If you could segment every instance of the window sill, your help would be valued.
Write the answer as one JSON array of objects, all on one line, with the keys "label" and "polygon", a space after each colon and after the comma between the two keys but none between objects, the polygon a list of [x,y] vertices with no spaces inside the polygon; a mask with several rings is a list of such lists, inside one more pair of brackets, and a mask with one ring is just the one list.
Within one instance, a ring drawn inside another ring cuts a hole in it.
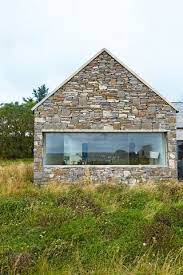
[{"label": "window sill", "polygon": [[44,165],[45,168],[90,168],[94,167],[101,168],[117,168],[115,167],[120,168],[168,168],[168,165]]},{"label": "window sill", "polygon": [[112,130],[106,129],[56,129],[52,128],[50,129],[41,129],[42,133],[165,133],[170,132],[170,130],[164,129],[132,129],[118,130],[110,129]]}]

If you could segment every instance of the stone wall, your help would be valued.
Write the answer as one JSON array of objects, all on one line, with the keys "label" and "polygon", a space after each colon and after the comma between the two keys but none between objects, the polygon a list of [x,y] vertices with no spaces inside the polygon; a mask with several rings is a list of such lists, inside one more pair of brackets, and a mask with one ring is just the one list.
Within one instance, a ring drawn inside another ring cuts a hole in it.
[{"label": "stone wall", "polygon": [[[34,172],[35,182],[44,182],[49,180],[74,181],[89,178],[95,181],[107,181],[114,180],[131,183],[156,179],[177,178],[176,159],[176,112],[170,105],[138,79],[130,72],[113,58],[108,53],[104,51],[73,77],[63,86],[35,110],[35,129],[34,152],[35,156],[34,161]],[[168,147],[166,167],[146,166],[127,166],[123,167],[119,166],[108,167],[104,166],[100,167],[96,166],[88,167],[44,167],[43,162],[43,131],[61,131],[65,130],[74,131],[83,129],[93,131],[146,131],[167,131],[167,139]]]},{"label": "stone wall", "polygon": [[182,141],[183,139],[183,102],[173,102],[173,104],[176,108],[178,111],[176,118],[176,128],[177,126],[176,134],[176,138],[178,141]]}]

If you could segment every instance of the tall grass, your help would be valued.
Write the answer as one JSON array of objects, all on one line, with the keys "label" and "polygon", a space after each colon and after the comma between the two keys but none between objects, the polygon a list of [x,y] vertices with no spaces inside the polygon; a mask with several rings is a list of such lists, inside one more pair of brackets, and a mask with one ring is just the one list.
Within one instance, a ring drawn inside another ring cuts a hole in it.
[{"label": "tall grass", "polygon": [[[73,274],[81,274],[85,275],[89,274],[104,275],[102,274],[109,275],[113,274],[120,275],[177,275],[181,275],[183,271],[182,261],[183,259],[183,251],[181,250],[175,255],[174,253],[170,253],[165,257],[164,261],[157,255],[153,258],[147,253],[141,256],[136,258],[131,264],[127,265],[124,263],[123,259],[116,261],[112,258],[110,265],[106,266],[100,262],[96,263],[95,267],[90,270],[82,265],[82,262],[79,256],[80,255],[76,255],[76,265],[69,265],[66,269],[62,271],[62,274],[72,275]],[[37,269],[39,274],[61,274],[57,271],[54,271],[49,265],[46,259],[41,259],[37,265]]]},{"label": "tall grass", "polygon": [[21,192],[29,187],[32,187],[33,177],[33,173],[32,164],[26,164],[23,162],[14,162],[16,163],[12,163],[3,165],[3,163],[1,163],[0,168],[0,194],[2,195],[6,195]]},{"label": "tall grass", "polygon": [[164,182],[130,187],[123,185],[102,185],[81,183],[76,186],[65,184],[53,183],[42,188],[33,185],[32,163],[16,162],[17,163],[0,164],[0,274],[95,274],[154,275],[183,275],[183,185],[176,182]]}]

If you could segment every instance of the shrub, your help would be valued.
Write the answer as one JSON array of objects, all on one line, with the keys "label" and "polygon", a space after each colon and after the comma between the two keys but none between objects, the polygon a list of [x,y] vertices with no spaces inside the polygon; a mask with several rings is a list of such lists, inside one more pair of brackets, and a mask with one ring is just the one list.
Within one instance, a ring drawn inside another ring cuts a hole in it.
[{"label": "shrub", "polygon": [[26,252],[19,253],[19,254],[14,252],[10,250],[8,250],[3,253],[0,254],[0,264],[1,264],[0,268],[0,272],[2,275],[11,274],[28,274],[29,271],[27,270],[30,270],[31,266],[33,266],[34,262],[33,257],[30,253]]},{"label": "shrub", "polygon": [[167,202],[181,200],[183,199],[183,185],[180,183],[179,183],[172,181],[173,182],[163,183],[165,182],[160,183],[157,185],[158,189],[158,195],[161,201]]},{"label": "shrub", "polygon": [[147,191],[139,190],[130,190],[132,191],[125,192],[121,194],[119,194],[118,199],[118,201],[121,207],[129,209],[129,208],[134,209],[144,209],[144,208],[150,199],[150,195]]},{"label": "shrub", "polygon": [[153,223],[145,226],[144,233],[144,243],[146,243],[149,245],[153,245],[154,248],[158,250],[165,250],[170,249],[170,246],[171,240],[173,236],[171,230],[171,228],[165,224],[161,222],[155,222]]},{"label": "shrub", "polygon": [[65,206],[69,207],[75,212],[82,215],[87,211],[91,211],[94,215],[98,215],[102,213],[102,209],[94,200],[91,196],[92,195],[87,194],[83,191],[80,189],[74,189],[72,190],[66,194],[61,195],[57,200],[58,205],[61,206]]}]

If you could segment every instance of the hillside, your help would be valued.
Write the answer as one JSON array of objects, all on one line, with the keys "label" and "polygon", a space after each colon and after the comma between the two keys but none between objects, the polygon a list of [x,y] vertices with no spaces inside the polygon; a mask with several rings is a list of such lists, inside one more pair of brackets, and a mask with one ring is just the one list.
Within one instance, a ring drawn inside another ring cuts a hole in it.
[{"label": "hillside", "polygon": [[156,274],[183,274],[183,185],[174,182],[158,183],[151,185],[142,185],[131,188],[127,186],[81,184],[73,186],[53,184],[45,187],[32,186],[32,165],[28,163],[0,163],[0,274],[124,274],[128,275],[139,274],[149,275]]}]

